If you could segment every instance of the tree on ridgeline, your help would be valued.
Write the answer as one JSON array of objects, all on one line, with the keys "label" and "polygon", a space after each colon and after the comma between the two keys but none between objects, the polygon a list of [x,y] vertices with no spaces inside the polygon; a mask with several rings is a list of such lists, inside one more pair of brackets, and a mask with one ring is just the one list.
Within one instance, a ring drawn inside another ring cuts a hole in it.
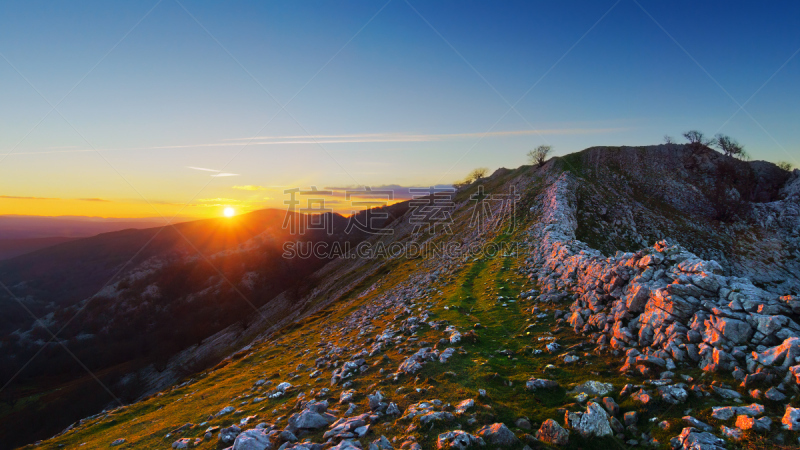
[{"label": "tree on ridgeline", "polygon": [[453,183],[453,186],[458,189],[468,186],[484,178],[488,172],[488,168],[476,168],[469,173],[463,180]]},{"label": "tree on ridgeline", "polygon": [[739,159],[748,159],[749,155],[745,151],[743,145],[739,144],[736,140],[728,136],[721,134],[717,134],[715,137],[714,144],[727,156]]},{"label": "tree on ridgeline", "polygon": [[704,146],[706,147],[710,145],[714,142],[712,139],[707,139],[703,133],[697,130],[691,130],[683,133],[684,138],[688,140],[690,145],[694,147],[699,147]]},{"label": "tree on ridgeline", "polygon": [[473,182],[478,181],[484,178],[488,172],[488,168],[477,168],[470,172],[470,173],[467,178]]},{"label": "tree on ridgeline", "polygon": [[531,164],[536,164],[539,168],[543,165],[546,160],[548,155],[553,148],[549,145],[541,145],[536,148],[528,152],[528,157]]}]

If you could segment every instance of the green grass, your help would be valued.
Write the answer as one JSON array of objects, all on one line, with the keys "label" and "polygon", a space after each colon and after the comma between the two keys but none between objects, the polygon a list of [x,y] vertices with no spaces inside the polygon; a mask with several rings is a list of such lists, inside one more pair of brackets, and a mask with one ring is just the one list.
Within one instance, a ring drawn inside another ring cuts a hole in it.
[{"label": "green grass", "polygon": [[[691,407],[694,416],[718,427],[720,423],[710,418],[710,406],[722,403],[716,397],[691,398],[685,405],[667,406],[657,398],[646,407],[618,397],[619,390],[627,383],[642,384],[642,380],[629,379],[618,372],[623,358],[578,349],[579,362],[567,365],[555,354],[534,355],[530,350],[543,348],[548,341],[539,337],[554,336],[564,349],[586,340],[567,326],[557,326],[552,316],[555,309],[566,309],[569,304],[541,304],[517,298],[519,293],[534,287],[519,271],[527,251],[516,255],[463,260],[459,268],[435,284],[436,291],[415,300],[416,307],[425,306],[432,312],[428,320],[446,320],[464,333],[473,328],[478,335],[477,343],[462,341],[466,355],[456,353],[447,364],[429,361],[418,375],[401,377],[397,383],[378,371],[394,372],[402,361],[419,347],[406,341],[385,349],[386,358],[368,358],[369,371],[351,379],[360,413],[368,410],[366,395],[378,390],[404,410],[413,403],[436,398],[452,405],[471,397],[478,403],[472,412],[479,422],[469,426],[466,415],[451,423],[411,432],[425,448],[434,448],[437,434],[457,427],[473,433],[483,425],[502,421],[518,435],[535,432],[541,422],[550,418],[564,424],[564,410],[583,410],[568,392],[575,385],[592,379],[614,384],[612,395],[624,411],[640,411],[641,418],[638,425],[640,432],[650,432],[661,444],[660,448],[669,448],[669,439],[680,433],[684,412]],[[297,394],[330,388],[327,398],[340,415],[348,408],[337,404],[342,386],[330,386],[330,370],[324,370],[322,376],[311,380],[304,371],[298,379],[288,379],[299,363],[313,368],[319,342],[333,341],[340,346],[361,342],[405,318],[394,320],[394,310],[373,319],[374,331],[359,337],[358,327],[340,336],[321,337],[321,332],[336,325],[425,268],[419,260],[390,260],[373,273],[365,266],[356,275],[370,274],[347,291],[336,303],[285,328],[243,354],[195,377],[193,382],[183,387],[171,389],[96,419],[37,447],[47,449],[68,448],[105,449],[119,437],[128,441],[118,449],[167,448],[180,437],[200,438],[208,426],[227,427],[245,416],[258,416],[249,426],[264,421],[284,428],[287,417],[298,410]],[[256,380],[290,381],[294,386],[287,396],[252,404],[251,398],[264,395],[271,387],[252,387]],[[388,438],[407,436],[408,423],[391,419],[375,425],[363,444],[385,434]],[[585,439],[572,432],[568,449],[628,448],[615,438]],[[484,236],[495,245],[523,240],[523,224],[531,218],[522,215],[514,233],[490,229]],[[524,384],[531,377],[554,379],[561,387],[529,393]],[[434,344],[447,335],[425,325],[412,337]],[[240,408],[243,414],[218,418],[208,417],[228,405]],[[527,417],[535,427],[531,430],[520,430],[513,425],[518,417]],[[461,233],[470,215],[463,209],[452,231]],[[763,438],[749,435],[745,443],[753,449],[766,444]],[[167,438],[167,434],[188,422],[196,425],[187,432]],[[671,427],[663,432],[650,417],[670,421]],[[198,449],[217,449],[216,433],[212,440],[201,443]],[[535,183],[522,199],[534,199],[538,189]],[[302,437],[321,442],[324,430]],[[548,317],[538,321],[531,312],[535,306]],[[701,379],[699,369],[677,371]],[[779,405],[769,405],[771,415],[780,415]],[[486,389],[487,397],[478,398],[478,389]],[[730,379],[714,375],[714,379],[734,384]],[[497,352],[510,349],[512,357]],[[378,289],[362,294],[377,283]],[[787,433],[787,443],[797,437]],[[551,363],[556,369],[544,371]]]}]

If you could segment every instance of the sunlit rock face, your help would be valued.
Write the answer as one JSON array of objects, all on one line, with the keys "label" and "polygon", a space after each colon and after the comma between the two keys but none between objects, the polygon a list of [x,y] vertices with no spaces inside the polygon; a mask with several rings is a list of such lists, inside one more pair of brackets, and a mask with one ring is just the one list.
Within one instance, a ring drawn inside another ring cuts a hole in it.
[{"label": "sunlit rock face", "polygon": [[[630,356],[622,371],[646,373],[649,367],[673,367],[677,364],[694,365],[708,371],[738,371],[743,377],[758,374],[760,380],[795,380],[800,362],[800,322],[798,298],[791,294],[782,295],[757,287],[750,279],[725,274],[725,269],[717,261],[703,259],[671,240],[662,240],[633,252],[618,252],[609,258],[576,239],[576,179],[568,172],[553,178],[541,198],[541,219],[528,230],[533,247],[528,271],[542,285],[541,299],[572,299],[565,321],[577,332],[590,335],[602,347],[619,352],[636,349],[642,353],[638,356]],[[793,204],[783,208],[792,212]]]}]

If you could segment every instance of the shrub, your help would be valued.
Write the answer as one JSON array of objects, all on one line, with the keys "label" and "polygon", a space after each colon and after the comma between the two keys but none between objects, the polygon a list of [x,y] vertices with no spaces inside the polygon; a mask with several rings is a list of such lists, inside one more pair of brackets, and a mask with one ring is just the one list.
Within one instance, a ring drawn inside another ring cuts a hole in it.
[{"label": "shrub", "polygon": [[546,160],[548,155],[552,149],[552,147],[548,145],[541,145],[536,148],[528,152],[528,157],[531,164],[535,164],[540,167],[543,165]]}]

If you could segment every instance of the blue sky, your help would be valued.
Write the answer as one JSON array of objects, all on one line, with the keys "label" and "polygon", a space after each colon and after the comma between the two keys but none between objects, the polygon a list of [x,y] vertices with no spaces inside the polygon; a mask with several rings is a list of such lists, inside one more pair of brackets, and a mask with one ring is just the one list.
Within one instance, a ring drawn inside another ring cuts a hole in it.
[{"label": "blue sky", "polygon": [[[179,214],[203,215],[229,200],[244,209],[281,204],[276,191],[237,189],[233,186],[291,187],[361,185],[427,185],[454,181],[475,167],[515,167],[524,163],[528,148],[550,143],[558,155],[597,145],[647,145],[695,127],[711,135],[718,131],[739,139],[755,159],[786,160],[800,166],[800,54],[800,3],[605,1],[579,2],[439,2],[423,1],[303,2],[154,2],[22,2],[0,4],[0,194],[7,196],[59,198],[70,208],[84,208],[73,199],[98,198],[110,200],[84,205],[102,214],[171,215],[190,202]],[[0,199],[0,213],[53,209],[52,203],[22,207],[19,200]],[[199,171],[188,167],[210,168],[221,172]]]}]

